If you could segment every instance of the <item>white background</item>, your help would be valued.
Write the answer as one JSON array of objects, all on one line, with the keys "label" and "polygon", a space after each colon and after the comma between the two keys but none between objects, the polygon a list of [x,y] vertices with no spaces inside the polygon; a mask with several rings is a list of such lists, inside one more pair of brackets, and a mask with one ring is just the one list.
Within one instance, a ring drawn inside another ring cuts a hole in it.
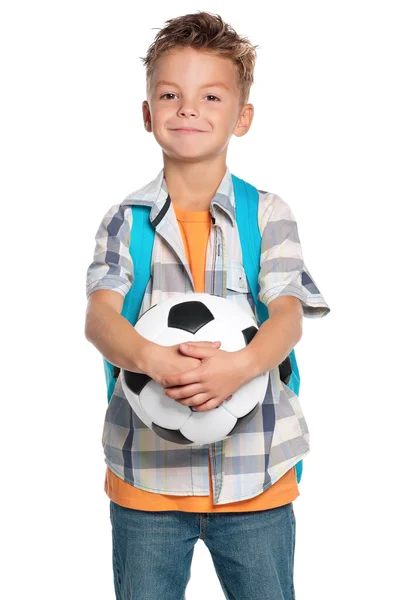
[{"label": "white background", "polygon": [[[141,59],[166,19],[201,9],[217,13],[259,47],[251,98],[256,111],[250,132],[242,138],[232,137],[226,162],[233,173],[264,190],[275,192],[288,202],[296,218],[306,264],[332,310],[325,319],[304,319],[304,334],[296,349],[301,375],[300,399],[311,434],[311,453],[305,460],[299,498],[294,502],[297,524],[295,583],[297,600],[316,600],[392,598],[396,593],[396,559],[397,515],[395,506],[397,395],[395,383],[397,318],[396,301],[397,105],[397,41],[393,2],[321,1],[241,3],[231,1],[146,3],[70,0],[66,2],[14,2],[1,10],[1,146],[2,345],[1,520],[2,559],[1,598],[22,599],[114,599],[109,501],[103,490],[105,467],[100,436],[107,404],[102,357],[84,337],[86,270],[93,257],[95,231],[108,208],[154,178],[162,167],[160,147],[143,126],[140,106],[145,97],[145,74]],[[195,548],[187,599],[224,598],[207,549],[201,540]]]}]

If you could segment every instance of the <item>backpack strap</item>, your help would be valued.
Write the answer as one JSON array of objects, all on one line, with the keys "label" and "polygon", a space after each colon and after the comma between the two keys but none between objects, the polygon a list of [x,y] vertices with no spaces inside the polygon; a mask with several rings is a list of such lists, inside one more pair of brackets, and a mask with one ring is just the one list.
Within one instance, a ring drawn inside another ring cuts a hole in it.
[{"label": "backpack strap", "polygon": [[[234,189],[236,215],[242,251],[242,258],[244,268],[260,322],[262,323],[269,318],[269,313],[265,304],[258,299],[259,287],[258,277],[261,253],[261,235],[258,223],[258,211],[259,191],[255,187],[231,173]],[[297,395],[299,394],[300,382],[300,376],[294,350],[294,348],[279,367],[282,380],[284,371],[291,374],[286,385]],[[302,459],[296,465],[296,477],[299,484],[302,473]]]},{"label": "backpack strap", "polygon": [[133,261],[134,269],[133,285],[126,296],[121,314],[133,325],[136,323],[144,294],[151,274],[151,261],[155,230],[150,221],[149,215],[151,206],[132,206],[133,219],[133,223],[130,240],[130,253]]},{"label": "backpack strap", "polygon": [[261,323],[270,317],[266,305],[258,300],[259,286],[258,278],[261,252],[261,237],[258,225],[258,204],[259,194],[256,188],[243,180],[231,174],[234,188],[235,203],[236,209],[236,220],[238,227],[242,251],[242,259],[245,272],[257,311]]},{"label": "backpack strap", "polygon": [[[129,249],[133,261],[134,271],[133,284],[125,297],[121,314],[133,325],[136,323],[145,290],[150,277],[150,273],[152,250],[155,232],[149,218],[150,206],[133,206],[132,208],[132,227],[130,237],[130,245]],[[108,404],[112,396],[120,368],[113,365],[104,358],[104,367],[107,386]]]}]

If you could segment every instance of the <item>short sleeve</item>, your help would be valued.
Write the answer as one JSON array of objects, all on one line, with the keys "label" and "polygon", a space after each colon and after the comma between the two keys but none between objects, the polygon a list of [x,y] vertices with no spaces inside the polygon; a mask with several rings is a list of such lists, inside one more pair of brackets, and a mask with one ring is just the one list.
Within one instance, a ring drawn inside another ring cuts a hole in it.
[{"label": "short sleeve", "polygon": [[259,299],[267,306],[274,299],[280,296],[294,296],[300,299],[303,309],[304,316],[310,318],[318,318],[326,316],[330,311],[328,304],[317,286],[304,261],[296,220],[288,204],[277,195],[270,193],[260,194],[259,209],[259,227],[262,234],[259,278]]},{"label": "short sleeve", "polygon": [[116,291],[124,297],[132,286],[134,275],[133,264],[129,249],[130,243],[130,235],[132,223],[132,211],[129,205],[116,204],[109,209],[102,220],[95,236],[95,247],[93,260],[87,269],[86,286],[87,299],[92,292],[101,289],[107,289]]}]

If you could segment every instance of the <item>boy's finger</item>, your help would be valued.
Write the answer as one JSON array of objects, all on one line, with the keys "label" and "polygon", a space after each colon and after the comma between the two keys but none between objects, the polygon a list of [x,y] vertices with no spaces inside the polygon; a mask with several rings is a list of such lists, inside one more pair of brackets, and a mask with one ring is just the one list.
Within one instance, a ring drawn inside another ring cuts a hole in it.
[{"label": "boy's finger", "polygon": [[219,349],[216,345],[209,344],[200,346],[195,344],[184,344],[184,343],[180,345],[180,352],[187,354],[198,357],[203,358],[209,357],[214,355],[214,350]]}]

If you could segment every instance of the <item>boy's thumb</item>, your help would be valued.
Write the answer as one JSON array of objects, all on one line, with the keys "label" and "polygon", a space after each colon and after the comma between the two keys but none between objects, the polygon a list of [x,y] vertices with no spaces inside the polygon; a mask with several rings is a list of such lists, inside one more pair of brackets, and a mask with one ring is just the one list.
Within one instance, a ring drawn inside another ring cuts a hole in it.
[{"label": "boy's thumb", "polygon": [[180,347],[182,351],[191,355],[200,356],[204,357],[213,353],[213,349],[217,347],[217,343],[212,344],[212,346],[198,346],[193,343],[192,344],[182,343]]}]

